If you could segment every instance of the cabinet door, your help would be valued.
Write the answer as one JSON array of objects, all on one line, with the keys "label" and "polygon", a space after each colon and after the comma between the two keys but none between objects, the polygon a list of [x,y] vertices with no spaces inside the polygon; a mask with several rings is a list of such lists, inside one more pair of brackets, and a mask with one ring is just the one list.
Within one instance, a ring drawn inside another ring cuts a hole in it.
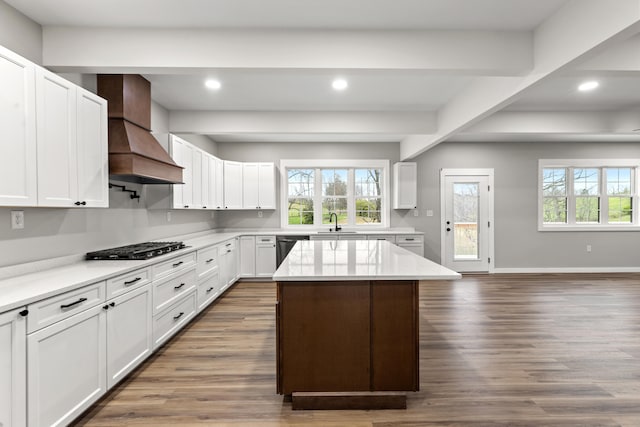
[{"label": "cabinet door", "polygon": [[28,335],[27,340],[27,355],[28,395],[27,401],[29,426],[67,425],[106,392],[106,312],[101,305],[82,312]]},{"label": "cabinet door", "polygon": [[218,158],[214,158],[215,165],[214,182],[214,187],[215,195],[213,203],[215,209],[224,209],[224,161]]},{"label": "cabinet door", "polygon": [[[177,165],[184,167],[183,156],[183,142],[178,138],[171,135],[169,143],[169,152],[172,158]],[[172,207],[175,209],[179,209],[184,207],[183,198],[184,188],[184,184],[172,184]],[[188,171],[183,168],[183,182]]]},{"label": "cabinet door", "polygon": [[276,248],[275,243],[263,244],[256,244],[256,271],[255,273],[256,277],[271,277],[276,269]]},{"label": "cabinet door", "polygon": [[108,152],[107,129],[107,101],[88,91],[77,87],[77,144],[79,200],[86,203],[86,207],[108,207],[109,202],[108,191]]},{"label": "cabinet door", "polygon": [[3,143],[0,143],[0,206],[37,206],[37,170],[36,147],[35,94],[35,65],[25,59],[1,47],[0,48],[0,128],[3,134]]},{"label": "cabinet door", "polygon": [[256,247],[255,236],[240,236],[240,256],[239,277],[255,277],[256,269]]},{"label": "cabinet door", "polygon": [[78,165],[76,141],[76,108],[77,104],[76,86],[70,82],[46,70],[38,68],[36,72],[37,155],[38,173],[38,206],[72,207],[79,201],[78,192]]},{"label": "cabinet door", "polygon": [[192,153],[192,179],[191,183],[192,189],[192,202],[190,208],[201,209],[202,207],[202,163],[203,153],[198,149],[190,146]]},{"label": "cabinet door", "polygon": [[212,161],[210,156],[205,153],[203,153],[201,161],[201,170],[202,168],[201,177],[201,189],[202,199],[201,203],[203,209],[212,209],[211,202],[211,192],[210,188],[213,187],[210,185],[211,179],[211,171],[210,166]]},{"label": "cabinet door", "polygon": [[183,141],[181,149],[182,151],[182,166],[184,167],[183,174],[183,179],[184,183],[182,186],[183,188],[182,193],[183,208],[189,208],[193,207],[194,201],[193,195],[194,193],[194,187],[193,152],[194,150],[191,145]]},{"label": "cabinet door", "polygon": [[259,209],[276,209],[275,169],[273,163],[259,163],[259,170],[258,189],[259,197]]},{"label": "cabinet door", "polygon": [[242,162],[224,161],[224,205],[225,209],[242,209],[243,200],[242,183],[242,176],[243,172],[242,167]]},{"label": "cabinet door", "polygon": [[152,318],[151,285],[147,285],[108,301],[107,308],[107,387],[111,388],[143,361],[152,351]]},{"label": "cabinet door", "polygon": [[259,174],[259,164],[255,163],[245,163],[242,165],[243,171],[242,179],[243,193],[243,209],[257,209],[259,206],[259,189],[260,185]]},{"label": "cabinet door", "polygon": [[394,209],[413,209],[417,208],[417,164],[413,162],[399,162],[394,164]]},{"label": "cabinet door", "polygon": [[220,285],[219,274],[216,270],[211,276],[202,280],[198,283],[197,298],[198,307],[197,310],[199,312],[201,311],[213,302],[219,295],[221,286]]},{"label": "cabinet door", "polygon": [[26,383],[27,379],[26,366],[26,322],[23,316],[19,314],[22,309],[0,314],[0,426],[7,427],[20,427],[26,425]]}]

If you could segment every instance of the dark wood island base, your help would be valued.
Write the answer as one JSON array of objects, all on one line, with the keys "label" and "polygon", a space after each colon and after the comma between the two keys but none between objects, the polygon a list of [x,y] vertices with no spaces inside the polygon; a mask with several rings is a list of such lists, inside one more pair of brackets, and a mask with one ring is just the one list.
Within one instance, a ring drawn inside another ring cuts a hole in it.
[{"label": "dark wood island base", "polygon": [[292,395],[293,409],[365,409],[406,408],[406,397],[403,392],[419,390],[418,299],[418,280],[360,280],[356,281],[282,281],[277,283],[276,327],[277,341],[277,389],[279,394]]}]

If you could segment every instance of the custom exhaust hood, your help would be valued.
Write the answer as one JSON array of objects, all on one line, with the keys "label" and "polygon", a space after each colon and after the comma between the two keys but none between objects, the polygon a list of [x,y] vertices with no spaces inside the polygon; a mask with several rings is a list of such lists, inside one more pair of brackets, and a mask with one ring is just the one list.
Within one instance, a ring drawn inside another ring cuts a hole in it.
[{"label": "custom exhaust hood", "polygon": [[182,167],[177,165],[162,146],[150,133],[151,109],[151,97],[150,82],[139,75],[129,74],[104,74],[98,76],[97,81],[98,95],[108,100],[108,115],[109,119],[108,134],[109,173],[112,178],[118,180],[143,184],[182,184]]}]

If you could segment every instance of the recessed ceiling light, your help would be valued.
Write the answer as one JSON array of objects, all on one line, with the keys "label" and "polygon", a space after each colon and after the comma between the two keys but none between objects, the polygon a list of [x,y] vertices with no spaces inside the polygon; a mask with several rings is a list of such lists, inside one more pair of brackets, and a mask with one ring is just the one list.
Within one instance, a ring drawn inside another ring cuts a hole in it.
[{"label": "recessed ceiling light", "polygon": [[221,84],[218,80],[210,79],[205,81],[205,86],[210,89],[215,90],[217,90],[221,88]]},{"label": "recessed ceiling light", "polygon": [[589,91],[593,90],[599,86],[599,83],[596,81],[588,81],[579,85],[578,88],[579,91]]},{"label": "recessed ceiling light", "polygon": [[336,90],[340,91],[345,90],[348,86],[348,84],[346,80],[342,79],[336,79],[332,82],[332,86],[334,90]]}]

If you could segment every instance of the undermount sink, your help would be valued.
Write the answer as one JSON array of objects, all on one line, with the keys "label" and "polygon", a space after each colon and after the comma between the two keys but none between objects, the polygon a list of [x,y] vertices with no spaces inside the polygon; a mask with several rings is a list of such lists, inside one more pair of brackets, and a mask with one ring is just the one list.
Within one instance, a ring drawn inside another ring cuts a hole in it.
[{"label": "undermount sink", "polygon": [[345,231],[339,230],[341,231],[336,231],[330,230],[332,231],[318,231],[317,234],[355,234],[358,232],[354,231]]}]

